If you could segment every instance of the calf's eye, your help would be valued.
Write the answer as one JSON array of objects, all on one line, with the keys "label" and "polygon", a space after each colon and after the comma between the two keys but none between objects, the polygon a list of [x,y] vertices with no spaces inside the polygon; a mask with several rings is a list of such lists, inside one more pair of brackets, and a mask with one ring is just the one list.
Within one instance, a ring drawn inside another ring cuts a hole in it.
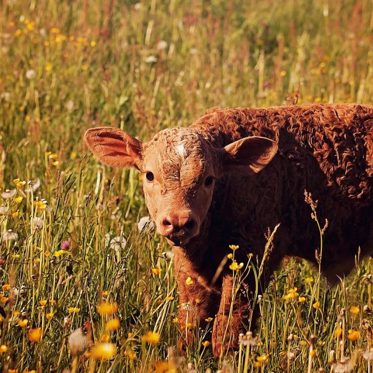
[{"label": "calf's eye", "polygon": [[147,180],[148,181],[150,182],[154,180],[154,174],[152,172],[148,171],[145,176]]},{"label": "calf's eye", "polygon": [[213,182],[214,178],[212,176],[208,176],[208,178],[207,176],[204,182],[204,185],[207,187],[211,186]]}]

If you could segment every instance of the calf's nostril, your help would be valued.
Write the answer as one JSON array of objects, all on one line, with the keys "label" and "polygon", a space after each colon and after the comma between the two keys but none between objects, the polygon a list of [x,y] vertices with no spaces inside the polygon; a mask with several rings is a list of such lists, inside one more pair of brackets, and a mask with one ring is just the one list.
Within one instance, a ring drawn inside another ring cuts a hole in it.
[{"label": "calf's nostril", "polygon": [[194,225],[195,225],[195,221],[192,218],[188,219],[188,220],[185,225],[185,229],[186,228],[190,230],[193,229]]},{"label": "calf's nostril", "polygon": [[171,220],[167,218],[164,218],[162,222],[164,226],[171,226],[172,224]]}]

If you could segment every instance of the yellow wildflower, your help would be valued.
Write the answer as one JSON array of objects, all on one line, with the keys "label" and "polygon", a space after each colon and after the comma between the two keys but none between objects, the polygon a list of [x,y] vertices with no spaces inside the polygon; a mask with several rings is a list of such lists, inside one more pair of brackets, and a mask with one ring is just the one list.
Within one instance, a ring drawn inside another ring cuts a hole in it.
[{"label": "yellow wildflower", "polygon": [[189,286],[193,284],[194,282],[191,277],[188,277],[185,282],[186,285]]},{"label": "yellow wildflower", "polygon": [[316,356],[317,352],[316,350],[312,349],[311,349],[309,353],[310,357],[312,358]]},{"label": "yellow wildflower", "polygon": [[311,285],[314,281],[313,277],[310,276],[305,278],[305,283],[309,285]]},{"label": "yellow wildflower", "polygon": [[320,302],[318,301],[313,304],[313,308],[317,310],[320,309]]},{"label": "yellow wildflower", "polygon": [[18,196],[14,198],[14,201],[18,204],[20,204],[22,202],[23,198],[22,196]]},{"label": "yellow wildflower", "polygon": [[231,253],[227,254],[227,258],[230,259],[234,258],[233,257],[233,255],[234,254]]},{"label": "yellow wildflower", "polygon": [[33,31],[34,29],[34,22],[30,21],[25,22],[26,24],[26,26],[29,31]]},{"label": "yellow wildflower", "polygon": [[4,284],[2,287],[3,291],[9,291],[11,289],[11,285],[9,284]]},{"label": "yellow wildflower", "polygon": [[42,337],[42,329],[40,328],[33,328],[35,329],[30,329],[28,332],[28,338],[30,341],[35,343],[40,342],[40,341]]},{"label": "yellow wildflower", "polygon": [[127,349],[124,353],[124,355],[128,357],[129,360],[134,361],[136,358],[136,353],[131,349]]},{"label": "yellow wildflower", "polygon": [[53,160],[51,161],[56,160],[58,159],[58,154],[56,153],[48,152],[46,154],[48,157],[48,159]]},{"label": "yellow wildflower", "polygon": [[111,332],[116,330],[119,329],[120,325],[120,323],[119,319],[115,318],[108,321],[105,326],[105,330]]},{"label": "yellow wildflower", "polygon": [[240,270],[243,266],[244,264],[242,263],[238,264],[237,261],[234,260],[229,266],[229,267],[232,271],[236,271]]},{"label": "yellow wildflower", "polygon": [[25,328],[27,326],[28,322],[28,320],[26,319],[21,319],[23,320],[18,320],[17,324],[22,328]]},{"label": "yellow wildflower", "polygon": [[229,245],[229,248],[233,251],[235,251],[240,248],[239,247],[238,245]]},{"label": "yellow wildflower", "polygon": [[22,181],[18,178],[17,178],[13,180],[13,182],[15,185],[17,189],[21,189],[25,186],[26,182],[27,181]]},{"label": "yellow wildflower", "polygon": [[105,343],[110,342],[110,335],[106,333],[103,333],[100,338],[99,340],[100,342],[104,342]]},{"label": "yellow wildflower", "polygon": [[46,205],[43,201],[37,200],[39,201],[34,201],[34,206],[37,210],[41,210],[42,211],[46,209]]},{"label": "yellow wildflower", "polygon": [[357,341],[360,337],[360,332],[355,330],[349,330],[348,333],[348,339],[351,341]]},{"label": "yellow wildflower", "polygon": [[174,317],[172,321],[174,323],[178,323],[179,320],[178,317]]},{"label": "yellow wildflower", "polygon": [[291,288],[289,289],[287,294],[283,296],[283,299],[286,301],[296,299],[299,295],[297,291],[299,289],[295,288]]},{"label": "yellow wildflower", "polygon": [[76,307],[70,307],[69,306],[68,311],[70,314],[76,313],[79,313],[80,312],[80,308]]},{"label": "yellow wildflower", "polygon": [[45,67],[45,71],[48,73],[49,72],[53,69],[53,65],[50,63],[46,63]]},{"label": "yellow wildflower", "polygon": [[358,315],[360,311],[360,310],[359,306],[351,306],[350,309],[350,313],[354,316]]},{"label": "yellow wildflower", "polygon": [[108,360],[113,359],[117,352],[117,350],[116,346],[112,343],[109,343],[105,342],[106,343],[98,343],[94,345],[91,351],[91,357],[96,360]]},{"label": "yellow wildflower", "polygon": [[149,344],[153,345],[157,345],[159,343],[160,339],[160,334],[156,332],[149,331],[143,336],[142,337],[142,341]]},{"label": "yellow wildflower", "polygon": [[47,300],[43,299],[39,301],[39,303],[41,307],[45,307],[47,303]]},{"label": "yellow wildflower", "polygon": [[6,304],[9,298],[1,294],[0,297],[0,303],[5,304]]},{"label": "yellow wildflower", "polygon": [[212,321],[214,319],[211,317],[209,317],[204,320],[208,323]]},{"label": "yellow wildflower", "polygon": [[47,321],[48,320],[52,320],[54,316],[54,312],[50,312],[46,314]]},{"label": "yellow wildflower", "polygon": [[53,254],[55,257],[59,257],[65,255],[71,255],[71,252],[70,252],[66,250],[58,250]]},{"label": "yellow wildflower", "polygon": [[93,49],[96,45],[96,43],[93,39],[90,43],[90,45]]},{"label": "yellow wildflower", "polygon": [[302,296],[301,295],[298,299],[299,303],[304,303],[306,300],[306,298]]},{"label": "yellow wildflower", "polygon": [[50,33],[55,34],[61,33],[60,32],[59,28],[55,27],[53,27],[50,29]]},{"label": "yellow wildflower", "polygon": [[268,355],[264,354],[262,355],[261,355],[257,357],[255,362],[254,363],[254,367],[259,368],[263,366],[268,359]]},{"label": "yellow wildflower", "polygon": [[118,308],[118,307],[117,303],[103,302],[98,305],[97,306],[97,312],[102,316],[112,315],[113,314],[117,312]]},{"label": "yellow wildflower", "polygon": [[161,271],[161,269],[157,267],[155,267],[151,269],[153,274],[157,276],[160,275]]},{"label": "yellow wildflower", "polygon": [[206,348],[209,346],[210,346],[210,342],[207,340],[206,340],[202,342],[202,346]]},{"label": "yellow wildflower", "polygon": [[256,359],[257,361],[262,363],[268,360],[268,355],[264,354],[262,355],[257,357]]},{"label": "yellow wildflower", "polygon": [[341,338],[339,337],[341,336],[343,331],[341,327],[338,326],[335,330],[334,332],[334,336],[337,338]]},{"label": "yellow wildflower", "polygon": [[0,346],[0,353],[4,353],[8,351],[8,347],[7,346],[3,344],[3,345]]}]

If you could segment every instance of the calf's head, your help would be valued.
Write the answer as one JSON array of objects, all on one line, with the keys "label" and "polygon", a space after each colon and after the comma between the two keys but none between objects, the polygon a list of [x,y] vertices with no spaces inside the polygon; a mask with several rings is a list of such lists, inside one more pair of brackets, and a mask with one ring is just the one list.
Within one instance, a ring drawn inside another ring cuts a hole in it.
[{"label": "calf's head", "polygon": [[173,244],[183,246],[187,244],[190,240],[199,235],[201,226],[205,219],[211,204],[216,180],[226,173],[235,172],[248,175],[258,173],[271,161],[277,151],[277,143],[267,138],[255,136],[243,138],[222,148],[215,147],[205,138],[191,128],[177,128],[164,130],[155,135],[149,142],[143,143],[118,129],[109,127],[91,128],[85,134],[86,143],[93,153],[105,164],[115,167],[135,167],[143,174],[143,188],[147,207],[152,218],[155,222],[158,232],[169,239]]}]

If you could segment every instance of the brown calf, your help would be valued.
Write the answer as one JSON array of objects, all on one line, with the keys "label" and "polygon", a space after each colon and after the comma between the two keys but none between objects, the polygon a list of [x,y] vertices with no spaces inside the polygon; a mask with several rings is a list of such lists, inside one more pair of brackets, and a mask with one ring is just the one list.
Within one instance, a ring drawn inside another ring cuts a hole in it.
[{"label": "brown calf", "polygon": [[292,255],[301,257],[315,263],[315,252],[319,247],[319,231],[310,216],[310,208],[305,201],[304,192],[308,191],[318,203],[317,211],[320,221],[328,220],[329,226],[325,233],[321,267],[323,272],[331,282],[350,271],[354,264],[354,258],[360,246],[363,254],[368,254],[373,245],[373,106],[345,105],[274,106],[266,109],[237,108],[233,109],[213,109],[189,127],[168,129],[160,132],[145,144],[116,128],[92,128],[85,133],[85,140],[92,152],[105,164],[116,167],[136,167],[143,175],[143,186],[146,204],[160,234],[166,237],[173,246],[175,267],[181,303],[179,319],[182,326],[186,321],[203,323],[207,317],[215,317],[212,337],[213,351],[216,356],[221,355],[223,337],[228,335],[229,341],[224,348],[237,348],[238,333],[245,330],[252,311],[249,307],[254,278],[250,275],[232,304],[233,274],[228,265],[220,266],[229,251],[229,244],[240,245],[235,255],[238,262],[246,262],[249,251],[262,259],[266,242],[266,234],[280,224],[274,239],[274,246],[267,257],[260,283],[263,292],[271,276],[284,256]]}]

